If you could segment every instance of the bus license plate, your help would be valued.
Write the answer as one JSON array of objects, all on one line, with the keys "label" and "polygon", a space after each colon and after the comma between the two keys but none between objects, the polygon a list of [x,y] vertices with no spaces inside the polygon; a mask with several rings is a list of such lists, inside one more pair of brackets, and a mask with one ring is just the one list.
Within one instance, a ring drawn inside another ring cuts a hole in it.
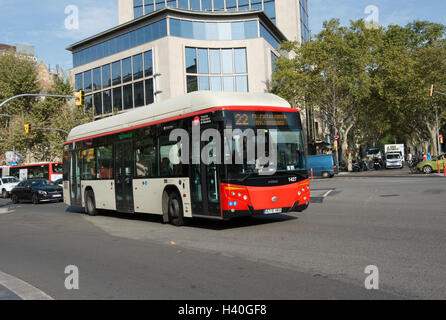
[{"label": "bus license plate", "polygon": [[275,214],[282,213],[282,208],[278,209],[269,209],[264,211],[264,214]]}]

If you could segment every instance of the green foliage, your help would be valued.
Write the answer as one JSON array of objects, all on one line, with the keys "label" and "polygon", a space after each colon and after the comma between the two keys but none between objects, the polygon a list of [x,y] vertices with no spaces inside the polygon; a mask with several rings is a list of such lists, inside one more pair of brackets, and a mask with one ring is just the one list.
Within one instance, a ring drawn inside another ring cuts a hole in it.
[{"label": "green foliage", "polygon": [[336,134],[341,136],[341,140],[346,146],[348,138],[350,145],[358,141],[366,145],[376,145],[387,137],[392,137],[400,143],[430,141],[434,146],[435,108],[440,111],[440,120],[446,120],[445,97],[436,97],[430,105],[428,91],[431,83],[437,84],[437,90],[446,91],[446,42],[445,37],[446,27],[440,24],[423,21],[416,21],[404,27],[393,25],[386,28],[368,29],[362,20],[351,22],[349,27],[340,26],[339,20],[334,19],[325,23],[322,31],[316,36],[314,41],[300,44],[288,42],[282,45],[281,50],[286,53],[277,60],[275,73],[273,77],[272,91],[288,100],[292,105],[314,110],[316,116],[332,126]]},{"label": "green foliage", "polygon": [[[93,114],[74,106],[74,99],[47,98],[18,98],[4,105],[0,112],[11,115],[12,119],[2,118],[2,135],[0,143],[0,152],[3,153],[14,148],[28,158],[32,158],[36,161],[53,161],[61,159],[63,143],[67,137],[65,133],[56,131],[48,131],[33,129],[37,127],[62,129],[68,131],[76,126],[93,120]],[[0,57],[0,102],[12,96],[27,93],[39,93],[40,89],[37,80],[37,75],[35,66],[27,61],[8,54]],[[67,81],[57,78],[47,94],[64,95],[73,95],[73,89]],[[24,123],[31,123],[31,134],[25,134]]]}]

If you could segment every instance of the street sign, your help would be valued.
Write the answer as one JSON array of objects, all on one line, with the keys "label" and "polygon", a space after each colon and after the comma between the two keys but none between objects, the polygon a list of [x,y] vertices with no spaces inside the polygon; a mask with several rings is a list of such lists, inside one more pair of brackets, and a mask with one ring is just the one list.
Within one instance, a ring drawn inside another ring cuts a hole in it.
[{"label": "street sign", "polygon": [[334,140],[335,138],[335,141],[338,141],[339,140],[339,136],[335,136]]},{"label": "street sign", "polygon": [[16,162],[10,162],[10,164],[9,164],[11,167],[18,166],[18,163]]}]

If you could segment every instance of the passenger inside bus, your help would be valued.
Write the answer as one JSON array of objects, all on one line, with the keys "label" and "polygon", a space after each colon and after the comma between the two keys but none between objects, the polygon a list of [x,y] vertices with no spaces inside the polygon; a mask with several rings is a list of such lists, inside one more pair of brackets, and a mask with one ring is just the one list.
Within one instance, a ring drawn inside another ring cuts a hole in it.
[{"label": "passenger inside bus", "polygon": [[161,176],[171,176],[172,174],[172,169],[170,165],[170,160],[166,157],[162,159],[161,166]]}]

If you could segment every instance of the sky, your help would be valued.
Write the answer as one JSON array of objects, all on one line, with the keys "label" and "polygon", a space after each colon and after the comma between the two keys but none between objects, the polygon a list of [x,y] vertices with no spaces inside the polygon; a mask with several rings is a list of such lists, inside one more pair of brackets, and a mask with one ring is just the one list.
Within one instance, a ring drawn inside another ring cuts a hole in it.
[{"label": "sky", "polygon": [[[115,26],[118,24],[118,0],[0,0],[0,43],[13,44],[26,44],[35,46],[38,61],[42,60],[53,69],[58,64],[66,71],[72,68],[72,54],[64,49],[69,45]],[[308,0],[310,12],[310,25],[312,34],[316,34],[321,30],[323,21],[338,17],[343,25],[348,25],[350,20],[365,19],[372,16],[374,20],[378,20],[381,25],[397,24],[404,25],[414,20],[426,20],[446,24],[446,0]],[[79,16],[79,29],[66,29],[66,23],[71,21],[69,16],[74,11],[68,11],[73,5],[78,8]]]}]

